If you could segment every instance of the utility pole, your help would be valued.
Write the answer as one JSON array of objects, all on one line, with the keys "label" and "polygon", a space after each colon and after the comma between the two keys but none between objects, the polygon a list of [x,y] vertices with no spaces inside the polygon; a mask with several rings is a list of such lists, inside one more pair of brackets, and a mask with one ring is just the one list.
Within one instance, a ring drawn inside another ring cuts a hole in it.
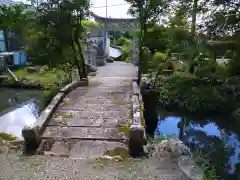
[{"label": "utility pole", "polygon": [[104,56],[106,56],[105,52],[106,54],[107,52],[107,12],[108,0],[106,0],[106,17],[104,25]]}]

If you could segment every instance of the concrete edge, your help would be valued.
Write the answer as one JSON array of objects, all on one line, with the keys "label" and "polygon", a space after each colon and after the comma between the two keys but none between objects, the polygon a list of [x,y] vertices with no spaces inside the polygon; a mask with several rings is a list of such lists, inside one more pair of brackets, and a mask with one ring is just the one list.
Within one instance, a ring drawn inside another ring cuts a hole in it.
[{"label": "concrete edge", "polygon": [[49,104],[44,110],[41,114],[39,118],[37,119],[36,123],[30,126],[31,127],[26,126],[23,128],[22,133],[24,139],[25,149],[27,151],[35,151],[38,147],[41,141],[41,135],[44,131],[46,127],[46,125],[50,119],[60,103],[61,103],[64,97],[70,92],[78,87],[83,86],[88,86],[88,80],[86,79],[85,79],[78,81],[74,81],[71,83],[62,88],[55,96]]},{"label": "concrete edge", "polygon": [[129,129],[129,140],[128,144],[129,152],[131,156],[140,156],[144,154],[144,150],[145,138],[146,137],[145,132],[144,126],[142,123],[142,115],[141,111],[142,103],[142,98],[139,86],[138,85],[135,78],[133,78],[132,81],[132,93],[133,91],[132,100],[132,113],[133,115],[130,128]]}]

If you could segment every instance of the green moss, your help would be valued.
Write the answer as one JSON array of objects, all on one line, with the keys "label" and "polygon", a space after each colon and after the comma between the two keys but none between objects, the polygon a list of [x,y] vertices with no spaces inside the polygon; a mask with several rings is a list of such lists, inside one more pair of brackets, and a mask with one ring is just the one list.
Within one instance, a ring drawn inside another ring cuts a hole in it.
[{"label": "green moss", "polygon": [[126,105],[130,103],[130,101],[124,100],[120,100],[122,101],[118,101],[117,104],[121,106],[124,105]]},{"label": "green moss", "polygon": [[0,138],[4,139],[2,140],[11,141],[16,140],[16,137],[7,133],[1,132],[0,134]]},{"label": "green moss", "polygon": [[69,99],[64,99],[63,101],[63,105],[64,104],[68,105],[73,104],[73,101]]},{"label": "green moss", "polygon": [[124,133],[128,138],[130,126],[130,122],[129,124],[123,125],[121,125],[117,127],[118,131],[119,132]]},{"label": "green moss", "polygon": [[116,148],[108,150],[103,154],[109,156],[114,157],[119,156],[124,160],[131,158],[131,156],[130,156],[127,148],[121,147],[116,147]]},{"label": "green moss", "polygon": [[73,118],[73,114],[56,114],[55,113],[54,118]]}]

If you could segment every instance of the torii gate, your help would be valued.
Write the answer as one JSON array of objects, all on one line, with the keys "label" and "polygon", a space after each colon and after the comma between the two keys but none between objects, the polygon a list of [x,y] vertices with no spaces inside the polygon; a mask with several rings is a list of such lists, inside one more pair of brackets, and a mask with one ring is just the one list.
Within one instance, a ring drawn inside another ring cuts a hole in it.
[{"label": "torii gate", "polygon": [[[96,21],[104,25],[104,27],[100,29],[100,31],[103,30],[104,41],[104,45],[105,53],[107,52],[107,42],[108,32],[111,31],[132,31],[137,29],[138,21],[136,18],[122,19],[124,18],[108,18],[99,16],[93,13],[92,15],[95,20]],[[137,57],[136,48],[136,37],[133,37],[133,45],[132,49],[133,55],[133,61],[136,61]]]}]

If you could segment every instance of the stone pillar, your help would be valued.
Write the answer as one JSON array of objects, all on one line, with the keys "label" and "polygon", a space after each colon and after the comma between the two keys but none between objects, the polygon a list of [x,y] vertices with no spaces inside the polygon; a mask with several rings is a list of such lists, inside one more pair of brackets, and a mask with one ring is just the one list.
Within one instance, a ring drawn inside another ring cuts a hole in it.
[{"label": "stone pillar", "polygon": [[40,140],[40,136],[39,127],[37,126],[32,127],[30,126],[25,126],[23,130],[22,131],[22,135],[24,138],[25,148],[24,146],[25,150],[24,148],[25,153],[35,153],[37,149],[40,144],[41,138]]}]

